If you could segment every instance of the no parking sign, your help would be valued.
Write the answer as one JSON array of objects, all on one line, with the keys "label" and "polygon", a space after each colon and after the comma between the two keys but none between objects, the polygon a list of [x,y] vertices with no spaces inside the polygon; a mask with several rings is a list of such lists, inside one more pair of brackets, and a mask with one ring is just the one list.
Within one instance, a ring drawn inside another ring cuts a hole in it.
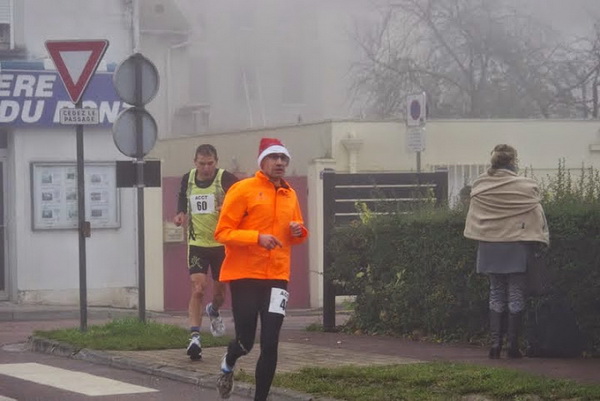
[{"label": "no parking sign", "polygon": [[406,119],[408,127],[420,126],[424,125],[426,121],[426,95],[424,92],[419,94],[415,94],[407,96],[407,106]]}]

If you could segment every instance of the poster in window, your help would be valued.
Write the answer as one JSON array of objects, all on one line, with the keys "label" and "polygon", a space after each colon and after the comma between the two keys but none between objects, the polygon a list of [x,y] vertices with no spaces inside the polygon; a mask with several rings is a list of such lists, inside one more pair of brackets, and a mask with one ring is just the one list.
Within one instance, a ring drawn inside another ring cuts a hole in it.
[{"label": "poster in window", "polygon": [[[31,166],[32,220],[33,230],[56,229],[76,229],[78,225],[78,192],[76,163],[72,162],[41,163],[33,162]],[[115,228],[120,226],[119,203],[118,191],[116,185],[116,164],[108,162],[104,163],[86,163],[84,168],[85,178],[84,184],[85,190],[85,219],[90,222],[92,228]]]}]

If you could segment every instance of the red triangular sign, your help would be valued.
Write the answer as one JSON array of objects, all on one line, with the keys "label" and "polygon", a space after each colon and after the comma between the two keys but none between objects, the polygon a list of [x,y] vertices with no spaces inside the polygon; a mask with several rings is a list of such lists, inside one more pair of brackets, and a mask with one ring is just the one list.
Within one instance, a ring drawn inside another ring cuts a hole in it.
[{"label": "red triangular sign", "polygon": [[84,92],[99,64],[109,44],[108,40],[72,40],[70,41],[46,41],[45,45],[50,56],[53,61],[58,72],[73,103],[77,103],[81,98]]}]

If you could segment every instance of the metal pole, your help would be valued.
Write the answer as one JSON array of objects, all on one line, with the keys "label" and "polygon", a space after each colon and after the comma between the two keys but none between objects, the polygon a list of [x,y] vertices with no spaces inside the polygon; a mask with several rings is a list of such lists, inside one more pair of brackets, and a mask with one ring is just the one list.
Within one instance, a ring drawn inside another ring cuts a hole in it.
[{"label": "metal pole", "polygon": [[[146,303],[145,302],[145,236],[144,213],[144,165],[143,140],[143,122],[141,113],[136,113],[136,125],[137,165],[137,204],[138,246],[138,273],[139,287],[138,291],[139,297],[138,303],[139,321],[145,322]],[[135,73],[135,96],[138,104],[141,103],[142,95],[142,62],[140,54],[136,54]]]},{"label": "metal pole", "polygon": [[328,247],[334,222],[335,214],[335,201],[334,197],[335,179],[335,173],[332,171],[325,170],[322,172],[323,190],[323,242],[324,246],[323,253],[323,327],[324,331],[329,332],[335,331],[336,327],[336,289],[328,273],[328,269],[332,263],[331,256]]},{"label": "metal pole", "polygon": [[417,173],[420,173],[421,171],[421,152],[417,150],[416,155]]},{"label": "metal pole", "polygon": [[[86,237],[89,233],[89,228],[86,223],[85,218],[85,192],[84,159],[83,132],[83,125],[79,124],[76,127],[77,168],[78,206],[78,222],[79,256],[79,284],[80,306],[80,330],[83,332],[87,331],[87,288],[86,265]],[[80,99],[75,106],[77,108],[82,108],[82,102]]]},{"label": "metal pole", "polygon": [[[143,176],[144,160],[138,158],[137,163],[138,184],[137,191],[138,227],[138,256],[139,264],[138,268],[139,282],[139,319],[141,322],[145,322],[145,311],[146,307],[145,300],[145,246],[144,229],[145,231],[144,222],[144,197]],[[141,134],[138,130],[138,135],[141,136]]]}]

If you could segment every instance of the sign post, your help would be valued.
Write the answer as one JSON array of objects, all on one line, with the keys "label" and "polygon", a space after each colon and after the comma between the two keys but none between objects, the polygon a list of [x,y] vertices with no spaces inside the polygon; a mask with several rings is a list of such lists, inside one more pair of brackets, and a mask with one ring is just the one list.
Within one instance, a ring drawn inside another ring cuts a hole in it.
[{"label": "sign post", "polygon": [[407,126],[407,145],[410,150],[416,152],[417,173],[421,173],[421,153],[425,148],[425,135],[426,113],[426,95],[424,91],[423,93],[410,95],[407,98],[406,124]]},{"label": "sign post", "polygon": [[[45,46],[55,66],[71,100],[75,105],[74,113],[82,113],[82,96],[107,48],[109,43],[107,40],[85,40],[81,41],[46,41]],[[76,127],[77,175],[77,184],[79,247],[79,277],[80,309],[80,331],[87,331],[87,288],[86,265],[86,246],[85,239],[91,235],[90,223],[85,221],[85,196],[84,163],[83,128],[81,118],[74,122]],[[63,119],[63,114],[61,110],[61,122]]]},{"label": "sign post", "polygon": [[114,86],[119,96],[123,101],[134,106],[121,112],[113,125],[113,138],[117,147],[124,155],[136,158],[136,172],[138,231],[138,304],[139,320],[145,323],[145,236],[144,209],[145,163],[144,156],[151,150],[155,143],[157,135],[156,124],[153,117],[144,108],[145,104],[152,100],[157,93],[159,84],[158,72],[154,64],[140,53],[135,53],[123,61],[117,68],[113,77]]}]

